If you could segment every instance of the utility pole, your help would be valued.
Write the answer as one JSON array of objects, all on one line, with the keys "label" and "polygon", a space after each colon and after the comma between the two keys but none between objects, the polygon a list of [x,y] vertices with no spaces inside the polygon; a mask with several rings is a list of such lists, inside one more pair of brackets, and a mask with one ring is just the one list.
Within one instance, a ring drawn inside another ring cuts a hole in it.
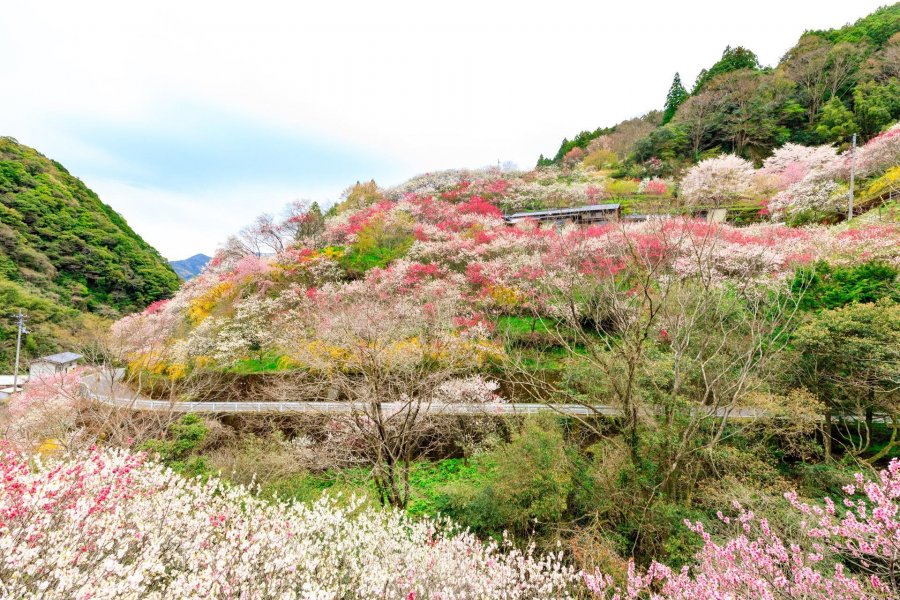
[{"label": "utility pole", "polygon": [[28,333],[25,328],[25,316],[20,308],[15,316],[17,324],[17,335],[15,361],[13,385],[13,393],[18,392],[18,375],[20,360],[21,342],[23,334]]},{"label": "utility pole", "polygon": [[848,217],[848,221],[853,218],[854,189],[855,171],[855,155],[857,135],[854,133],[852,137],[851,154],[850,179],[849,190]]}]

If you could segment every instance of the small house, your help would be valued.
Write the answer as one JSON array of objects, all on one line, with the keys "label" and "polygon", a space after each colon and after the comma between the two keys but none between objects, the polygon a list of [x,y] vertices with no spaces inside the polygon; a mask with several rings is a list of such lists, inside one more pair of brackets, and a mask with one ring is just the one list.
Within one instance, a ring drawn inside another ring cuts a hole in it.
[{"label": "small house", "polygon": [[22,391],[24,385],[28,380],[28,376],[22,375],[18,376],[15,387],[14,386],[14,381],[16,378],[12,375],[0,375],[0,400],[4,400],[14,393]]},{"label": "small house", "polygon": [[67,373],[77,367],[77,363],[83,356],[72,352],[64,352],[39,358],[31,362],[29,374],[32,378],[41,376],[61,374]]},{"label": "small house", "polygon": [[619,219],[620,213],[620,204],[598,204],[579,207],[554,209],[515,213],[504,217],[507,224],[512,225],[523,221],[534,220],[543,223],[549,223],[558,225],[567,224],[576,224],[585,225],[615,221]]}]

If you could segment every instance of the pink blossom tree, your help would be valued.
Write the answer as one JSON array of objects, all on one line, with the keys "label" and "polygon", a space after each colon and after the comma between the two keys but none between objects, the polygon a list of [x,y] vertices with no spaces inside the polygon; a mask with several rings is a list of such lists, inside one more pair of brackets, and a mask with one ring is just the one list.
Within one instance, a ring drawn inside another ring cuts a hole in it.
[{"label": "pink blossom tree", "polygon": [[718,157],[704,160],[690,169],[681,183],[681,191],[687,205],[694,207],[720,207],[752,196],[754,170],[751,163],[733,154],[728,154]]},{"label": "pink blossom tree", "polygon": [[685,523],[702,537],[704,544],[693,563],[677,571],[655,562],[644,572],[639,572],[631,562],[624,587],[617,587],[610,576],[600,573],[584,574],[585,583],[596,597],[612,600],[645,597],[657,600],[710,600],[724,598],[780,598],[814,600],[897,598],[900,592],[900,460],[895,459],[872,481],[857,473],[857,484],[846,487],[843,509],[827,498],[824,508],[802,503],[794,492],[785,495],[791,504],[810,520],[804,522],[805,544],[788,543],[772,529],[767,519],[737,505],[739,513],[735,520],[719,513],[719,518],[727,525],[735,522],[738,534],[720,543],[715,541],[701,523]]}]

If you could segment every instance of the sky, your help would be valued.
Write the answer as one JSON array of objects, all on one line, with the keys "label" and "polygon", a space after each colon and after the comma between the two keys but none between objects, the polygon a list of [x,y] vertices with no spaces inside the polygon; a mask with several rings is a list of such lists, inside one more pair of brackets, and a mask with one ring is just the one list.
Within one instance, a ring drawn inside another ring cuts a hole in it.
[{"label": "sky", "polygon": [[126,218],[132,227],[169,259],[182,259],[199,252],[211,254],[223,240],[263,212],[278,213],[289,201],[308,198],[329,206],[354,181],[374,179],[382,186],[394,185],[421,172],[510,162],[531,169],[539,154],[554,155],[562,138],[661,108],[675,71],[689,87],[701,68],[713,65],[727,45],[749,47],[764,64],[775,65],[804,30],[837,27],[867,14],[888,0],[642,1],[539,2],[437,1],[298,1],[156,0],[152,2],[31,0],[4,3],[0,12],[0,135],[9,135],[63,164]]}]

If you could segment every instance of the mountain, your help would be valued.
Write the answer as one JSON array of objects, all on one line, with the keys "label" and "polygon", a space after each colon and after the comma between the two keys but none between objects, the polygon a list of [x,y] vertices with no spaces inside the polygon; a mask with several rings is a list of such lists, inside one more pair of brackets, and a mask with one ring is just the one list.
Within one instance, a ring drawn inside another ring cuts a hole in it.
[{"label": "mountain", "polygon": [[201,253],[192,256],[186,259],[174,261],[169,261],[170,266],[182,279],[187,280],[197,276],[211,259],[211,257]]},{"label": "mountain", "polygon": [[862,143],[874,137],[900,117],[900,2],[879,9],[853,23],[837,29],[806,31],[775,67],[762,67],[753,51],[742,47],[728,47],[716,63],[701,71],[694,84],[687,89],[676,72],[664,105],[640,118],[627,120],[614,126],[583,131],[571,139],[565,138],[553,158],[539,157],[538,166],[581,163],[598,168],[613,168],[616,177],[672,176],[698,160],[722,153],[735,153],[758,164],[786,141],[805,145],[834,144],[842,149],[848,147],[854,133]]},{"label": "mountain", "polygon": [[[0,307],[6,312],[21,308],[28,313],[31,335],[25,340],[28,355],[54,350],[63,345],[76,344],[78,336],[95,321],[116,317],[122,313],[140,309],[154,301],[171,296],[180,286],[179,278],[159,253],[131,229],[124,219],[60,164],[9,137],[0,137]],[[0,315],[0,369],[9,368],[16,331],[7,314]]]}]

